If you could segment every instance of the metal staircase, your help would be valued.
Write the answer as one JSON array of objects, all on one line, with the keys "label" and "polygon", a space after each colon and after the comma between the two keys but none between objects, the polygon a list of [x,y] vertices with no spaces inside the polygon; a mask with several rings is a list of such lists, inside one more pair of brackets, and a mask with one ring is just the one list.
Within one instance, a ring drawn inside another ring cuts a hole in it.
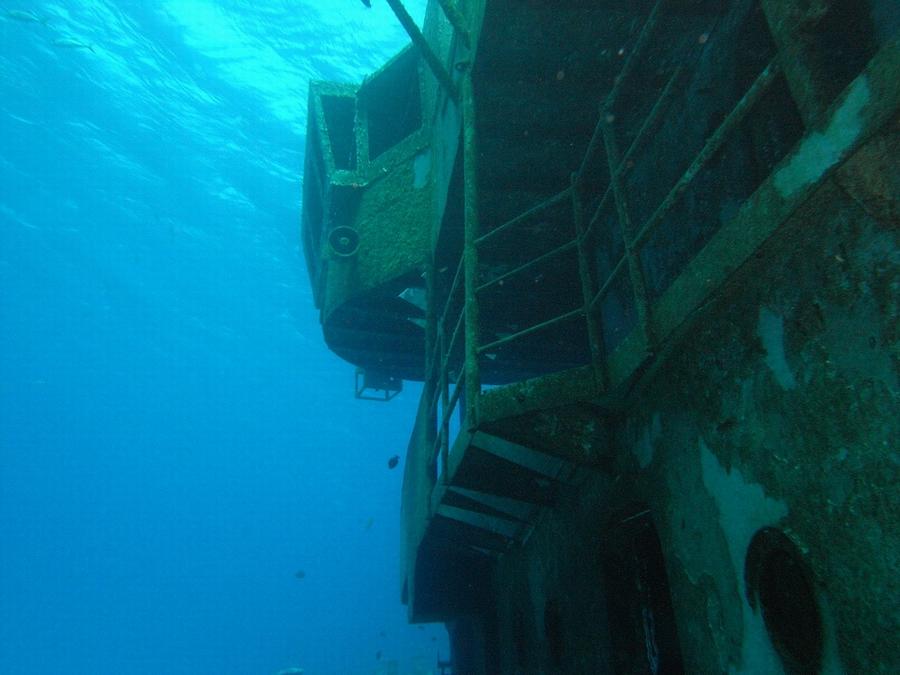
[{"label": "metal staircase", "polygon": [[452,539],[477,551],[489,554],[502,553],[512,544],[521,543],[526,539],[542,508],[552,505],[575,469],[571,462],[481,431],[460,434],[445,474],[433,493],[431,508],[433,515],[432,526],[437,536]]},{"label": "metal staircase", "polygon": [[[462,130],[456,185],[458,221],[443,222],[442,230],[458,228],[451,256],[439,243],[427,272],[426,360],[424,388],[404,486],[408,539],[408,591],[412,594],[421,572],[432,596],[425,611],[410,597],[410,615],[421,618],[438,609],[447,613],[462,594],[477,605],[476,593],[464,570],[480,558],[490,560],[526,540],[538,518],[563,495],[579,463],[559,448],[525,446],[502,432],[502,415],[526,417],[542,408],[588,400],[602,410],[619,410],[636,382],[658,367],[740,265],[749,259],[814,190],[826,173],[788,195],[772,186],[775,169],[803,135],[781,140],[756,183],[743,185],[742,206],[729,221],[711,226],[676,257],[659,261],[660,244],[653,239],[669,225],[685,194],[704,195],[698,179],[773,89],[787,90],[775,50],[755,62],[731,101],[732,107],[705,133],[686,147],[667,190],[651,197],[637,193],[631,174],[637,161],[653,170],[653,153],[645,151],[682,89],[693,58],[698,60],[719,20],[684,10],[683,3],[660,0],[644,15],[642,24],[621,37],[627,48],[616,54],[615,73],[598,86],[609,92],[594,111],[592,128],[579,134],[586,145],[579,155],[571,152],[566,133],[583,124],[581,109],[568,121],[561,106],[558,119],[540,118],[553,147],[553,167],[530,167],[526,151],[515,166],[501,163],[502,149],[485,154],[484,147],[501,148],[515,136],[545,158],[546,142],[525,139],[522,123],[503,124],[506,82],[486,64],[459,61],[453,75],[435,73],[447,96],[461,110]],[[658,30],[683,31],[686,36],[660,39],[659,44],[681,44],[679,58],[664,59],[653,52]],[[873,78],[897,65],[897,49],[887,49],[867,67]],[[884,124],[891,110],[890,103],[866,110],[866,134]],[[521,50],[511,41],[494,44],[492,57],[513,64]],[[637,104],[631,79],[638,75],[656,82]],[[553,96],[552,82],[533,89],[545,97]],[[654,265],[671,267],[649,280]],[[845,158],[865,135],[841,150]],[[528,74],[539,64],[517,63]],[[550,77],[568,78],[562,69]]]}]

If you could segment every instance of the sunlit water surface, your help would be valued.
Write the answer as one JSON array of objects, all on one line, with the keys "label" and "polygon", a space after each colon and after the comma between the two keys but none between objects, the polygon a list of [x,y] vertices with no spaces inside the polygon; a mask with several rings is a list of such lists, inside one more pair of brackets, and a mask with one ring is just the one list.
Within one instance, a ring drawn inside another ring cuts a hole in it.
[{"label": "sunlit water surface", "polygon": [[[4,675],[81,674],[269,674],[294,665],[309,675],[374,673],[396,658],[406,673],[446,655],[446,634],[436,627],[408,627],[399,600],[399,486],[403,469],[388,471],[386,459],[404,449],[416,399],[413,386],[388,406],[352,400],[352,368],[325,350],[297,242],[309,80],[359,81],[407,43],[385,2],[367,10],[359,0],[163,0],[156,2],[11,3],[0,9],[0,584],[0,670]],[[421,21],[426,0],[407,0],[408,9]]]}]

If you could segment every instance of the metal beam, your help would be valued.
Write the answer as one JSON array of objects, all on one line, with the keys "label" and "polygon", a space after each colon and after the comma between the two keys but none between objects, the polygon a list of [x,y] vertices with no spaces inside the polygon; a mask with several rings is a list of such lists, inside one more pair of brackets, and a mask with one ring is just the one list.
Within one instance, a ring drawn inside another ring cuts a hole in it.
[{"label": "metal beam", "polygon": [[443,10],[445,15],[463,42],[466,47],[470,47],[470,37],[469,32],[466,26],[466,19],[453,0],[437,0]]},{"label": "metal beam", "polygon": [[621,180],[619,155],[612,121],[603,126],[603,133],[610,175],[610,181],[617,210],[621,236],[624,244],[630,279],[639,322],[644,334],[645,342],[651,349],[654,342],[654,334],[650,309],[650,304],[640,260],[639,251],[633,244],[634,235],[625,190]]},{"label": "metal beam", "polygon": [[571,181],[573,220],[578,251],[579,276],[582,293],[583,309],[586,322],[591,360],[597,386],[601,390],[606,390],[608,382],[600,313],[594,309],[592,301],[596,283],[594,270],[596,265],[592,260],[593,248],[589,239],[585,234],[582,182],[579,174],[573,172]]},{"label": "metal beam", "polygon": [[478,426],[478,408],[481,386],[479,363],[479,314],[476,288],[478,281],[478,248],[476,244],[479,231],[478,198],[478,164],[476,122],[476,109],[471,70],[466,70],[462,83],[463,166],[464,200],[464,272],[463,276],[465,303],[464,307],[465,319],[465,425],[469,430]]},{"label": "metal beam", "polygon": [[772,62],[764,69],[744,95],[719,126],[709,137],[701,150],[661,203],[636,234],[632,243],[635,248],[640,248],[645,244],[649,237],[694,178],[719,149],[731,132],[735,130],[756,103],[773,83],[780,70],[778,63]]},{"label": "metal beam", "polygon": [[418,49],[434,75],[438,81],[452,98],[457,98],[457,89],[450,75],[432,49],[419,28],[407,11],[400,0],[386,0],[414,44]]}]

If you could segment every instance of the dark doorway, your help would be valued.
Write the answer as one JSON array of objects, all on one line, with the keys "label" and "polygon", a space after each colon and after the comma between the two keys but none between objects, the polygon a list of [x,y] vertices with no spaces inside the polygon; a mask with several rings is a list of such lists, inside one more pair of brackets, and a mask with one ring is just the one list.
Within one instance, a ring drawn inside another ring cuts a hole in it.
[{"label": "dark doorway", "polygon": [[649,510],[644,506],[636,506],[618,514],[611,524],[604,543],[604,563],[612,655],[611,661],[616,675],[682,675],[684,670],[661,544]]}]

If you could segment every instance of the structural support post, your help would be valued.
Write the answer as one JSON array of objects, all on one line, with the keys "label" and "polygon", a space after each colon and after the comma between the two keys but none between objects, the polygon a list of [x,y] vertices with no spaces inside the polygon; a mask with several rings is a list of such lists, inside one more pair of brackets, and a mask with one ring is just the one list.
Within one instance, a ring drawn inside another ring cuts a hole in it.
[{"label": "structural support post", "polygon": [[593,308],[593,300],[595,283],[591,268],[590,255],[591,249],[585,230],[582,188],[582,179],[578,173],[573,173],[571,179],[571,188],[574,226],[577,245],[579,270],[592,366],[596,385],[601,392],[608,390],[608,379],[598,311]]},{"label": "structural support post", "polygon": [[654,350],[655,340],[652,328],[648,295],[639,257],[639,251],[634,248],[634,234],[625,194],[621,184],[621,175],[619,170],[620,160],[612,122],[608,121],[603,125],[603,133],[609,169],[610,182],[617,209],[619,223],[624,246],[639,324],[643,331],[648,350]]},{"label": "structural support post", "polygon": [[[447,413],[449,405],[449,385],[447,368],[441,366],[439,384],[441,405],[439,414],[440,426],[439,430],[440,440],[439,458],[441,469],[441,481],[446,483],[448,479],[447,475],[449,448],[449,419]],[[442,323],[439,329],[440,333],[438,337],[440,345],[440,362],[442,365],[447,358],[447,345],[445,328]]]},{"label": "structural support post", "polygon": [[457,90],[450,75],[433,51],[418,26],[406,10],[401,0],[386,0],[414,44],[419,50],[437,80],[452,98],[457,98]]},{"label": "structural support post", "polygon": [[479,316],[476,290],[478,283],[478,250],[476,242],[479,234],[478,205],[478,165],[476,123],[475,117],[476,109],[471,71],[467,70],[462,78],[461,99],[463,134],[464,228],[464,268],[465,356],[465,411],[467,428],[473,429],[477,428],[481,385],[479,363]]},{"label": "structural support post", "polygon": [[[426,312],[425,339],[426,350],[425,357],[425,371],[424,394],[423,399],[428,402],[425,436],[426,447],[430,448],[434,447],[437,430],[437,414],[431,402],[434,400],[438,374],[436,370],[442,364],[442,357],[439,352],[435,359],[435,349],[438,342],[438,323],[436,307],[436,272],[433,258],[430,258],[426,266],[426,295],[427,299]],[[436,474],[436,467],[434,457],[429,457],[430,466],[428,471],[432,477]]]}]

